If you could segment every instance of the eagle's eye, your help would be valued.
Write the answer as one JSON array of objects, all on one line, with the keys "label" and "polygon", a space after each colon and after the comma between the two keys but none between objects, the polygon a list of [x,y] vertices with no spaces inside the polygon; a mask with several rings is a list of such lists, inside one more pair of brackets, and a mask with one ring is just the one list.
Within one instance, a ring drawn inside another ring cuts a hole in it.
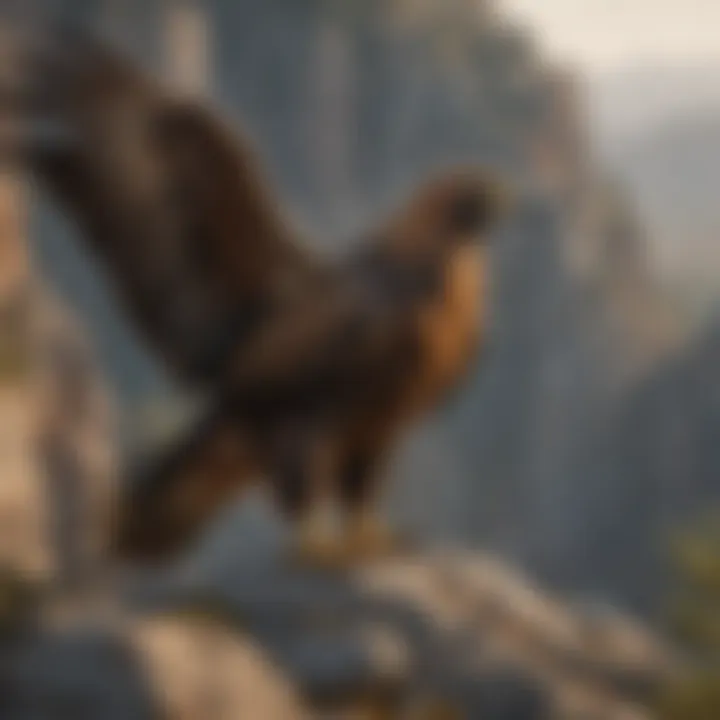
[{"label": "eagle's eye", "polygon": [[507,207],[507,192],[499,182],[483,179],[466,187],[458,189],[450,204],[448,222],[450,230],[453,234],[459,234],[464,236],[475,235],[487,229],[496,222],[504,213]]},{"label": "eagle's eye", "polygon": [[485,198],[479,193],[466,192],[455,199],[451,207],[449,221],[451,232],[464,235],[474,234],[484,228],[486,217],[486,207]]}]

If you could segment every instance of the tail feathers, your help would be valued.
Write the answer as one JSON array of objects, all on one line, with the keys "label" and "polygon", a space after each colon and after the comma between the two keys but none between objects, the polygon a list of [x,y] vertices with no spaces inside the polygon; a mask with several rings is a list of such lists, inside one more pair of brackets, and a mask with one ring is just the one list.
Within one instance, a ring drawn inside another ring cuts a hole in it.
[{"label": "tail feathers", "polygon": [[168,560],[189,548],[210,523],[220,508],[231,499],[252,476],[255,468],[248,446],[244,441],[242,431],[232,419],[216,411],[191,429],[184,438],[154,462],[131,483],[120,503],[113,546],[114,554],[120,559],[133,562],[152,562]]}]

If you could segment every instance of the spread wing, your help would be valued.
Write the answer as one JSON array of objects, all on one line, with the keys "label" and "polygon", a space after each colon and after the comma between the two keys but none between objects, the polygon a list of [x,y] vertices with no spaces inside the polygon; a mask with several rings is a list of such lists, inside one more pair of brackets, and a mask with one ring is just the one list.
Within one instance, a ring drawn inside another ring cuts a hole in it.
[{"label": "spread wing", "polygon": [[256,162],[244,139],[236,136],[203,105],[173,97],[125,59],[87,36],[74,36],[55,43],[34,62],[36,103],[46,128],[52,126],[57,142],[40,144],[29,154],[35,172],[75,219],[83,235],[102,260],[119,297],[149,343],[185,381],[211,381],[225,352],[272,307],[289,285],[309,271],[310,258],[287,227],[265,187]]}]

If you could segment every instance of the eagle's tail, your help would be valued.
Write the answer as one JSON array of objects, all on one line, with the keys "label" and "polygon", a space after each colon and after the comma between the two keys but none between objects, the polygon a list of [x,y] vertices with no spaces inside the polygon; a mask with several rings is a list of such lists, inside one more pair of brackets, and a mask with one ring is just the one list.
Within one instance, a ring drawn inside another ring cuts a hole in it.
[{"label": "eagle's tail", "polygon": [[153,562],[166,560],[188,548],[213,519],[217,511],[254,476],[255,464],[241,428],[228,413],[215,409],[187,432],[184,437],[136,477],[120,499],[112,547],[115,558],[132,562]]}]

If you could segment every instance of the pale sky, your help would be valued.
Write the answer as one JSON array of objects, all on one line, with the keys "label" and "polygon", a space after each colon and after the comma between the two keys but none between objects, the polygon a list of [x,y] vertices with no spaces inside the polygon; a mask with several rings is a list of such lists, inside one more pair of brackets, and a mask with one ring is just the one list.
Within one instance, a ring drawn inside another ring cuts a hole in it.
[{"label": "pale sky", "polygon": [[527,21],[540,32],[541,44],[551,55],[567,60],[593,74],[600,74],[630,66],[647,65],[712,65],[720,67],[720,0],[498,0],[512,14]]}]

